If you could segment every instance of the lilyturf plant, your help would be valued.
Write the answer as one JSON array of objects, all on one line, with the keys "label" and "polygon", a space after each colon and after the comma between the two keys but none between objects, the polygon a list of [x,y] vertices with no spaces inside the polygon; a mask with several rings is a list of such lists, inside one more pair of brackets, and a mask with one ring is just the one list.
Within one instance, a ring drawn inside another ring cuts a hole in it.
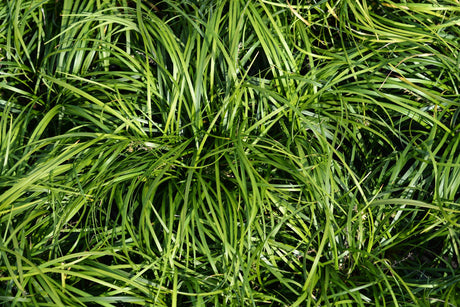
[{"label": "lilyturf plant", "polygon": [[130,0],[2,0],[0,6],[0,303],[6,306],[456,306],[460,301],[460,4],[458,0],[399,1],[309,0],[177,0],[152,1]]}]

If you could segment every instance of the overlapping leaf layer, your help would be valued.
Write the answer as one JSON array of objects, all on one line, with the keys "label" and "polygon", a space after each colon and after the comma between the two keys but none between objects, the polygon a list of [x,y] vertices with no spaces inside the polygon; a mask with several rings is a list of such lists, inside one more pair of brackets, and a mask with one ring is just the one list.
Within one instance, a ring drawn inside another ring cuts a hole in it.
[{"label": "overlapping leaf layer", "polygon": [[0,303],[13,306],[220,306],[398,306],[455,306],[460,300],[460,204],[460,53],[459,0],[435,1],[277,1],[229,1],[32,0],[4,0],[0,6]]}]

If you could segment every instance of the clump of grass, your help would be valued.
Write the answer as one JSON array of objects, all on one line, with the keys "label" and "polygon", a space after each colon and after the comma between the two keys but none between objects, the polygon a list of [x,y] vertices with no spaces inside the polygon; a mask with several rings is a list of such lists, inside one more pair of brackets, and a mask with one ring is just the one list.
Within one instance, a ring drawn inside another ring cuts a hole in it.
[{"label": "clump of grass", "polygon": [[459,208],[460,164],[458,108],[459,61],[458,4],[455,0],[424,3],[381,1],[333,1],[314,3],[302,1],[165,1],[156,4],[146,1],[7,1],[0,3],[0,234],[0,301],[14,306],[115,305],[265,305],[269,306],[372,305],[455,305],[459,300]]}]

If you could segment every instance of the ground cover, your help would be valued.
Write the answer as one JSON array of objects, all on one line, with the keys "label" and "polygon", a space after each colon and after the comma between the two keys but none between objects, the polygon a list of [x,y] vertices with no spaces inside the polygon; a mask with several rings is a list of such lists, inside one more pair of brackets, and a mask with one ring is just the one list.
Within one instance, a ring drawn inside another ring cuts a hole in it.
[{"label": "ground cover", "polygon": [[5,0],[0,3],[0,303],[13,306],[222,306],[456,306],[460,301],[460,190],[460,104],[459,85],[460,71],[459,4],[458,0],[436,1],[265,1],[171,1],[85,0],[79,1]]}]

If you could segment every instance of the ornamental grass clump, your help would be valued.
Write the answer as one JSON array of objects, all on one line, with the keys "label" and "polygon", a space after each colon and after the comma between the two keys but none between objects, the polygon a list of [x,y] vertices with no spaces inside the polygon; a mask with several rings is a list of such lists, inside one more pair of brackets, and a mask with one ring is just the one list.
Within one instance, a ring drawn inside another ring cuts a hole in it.
[{"label": "ornamental grass clump", "polygon": [[459,1],[293,1],[165,1],[92,0],[74,1],[4,0],[0,6],[0,303],[11,306],[333,306],[456,306],[460,300],[460,93]]}]

